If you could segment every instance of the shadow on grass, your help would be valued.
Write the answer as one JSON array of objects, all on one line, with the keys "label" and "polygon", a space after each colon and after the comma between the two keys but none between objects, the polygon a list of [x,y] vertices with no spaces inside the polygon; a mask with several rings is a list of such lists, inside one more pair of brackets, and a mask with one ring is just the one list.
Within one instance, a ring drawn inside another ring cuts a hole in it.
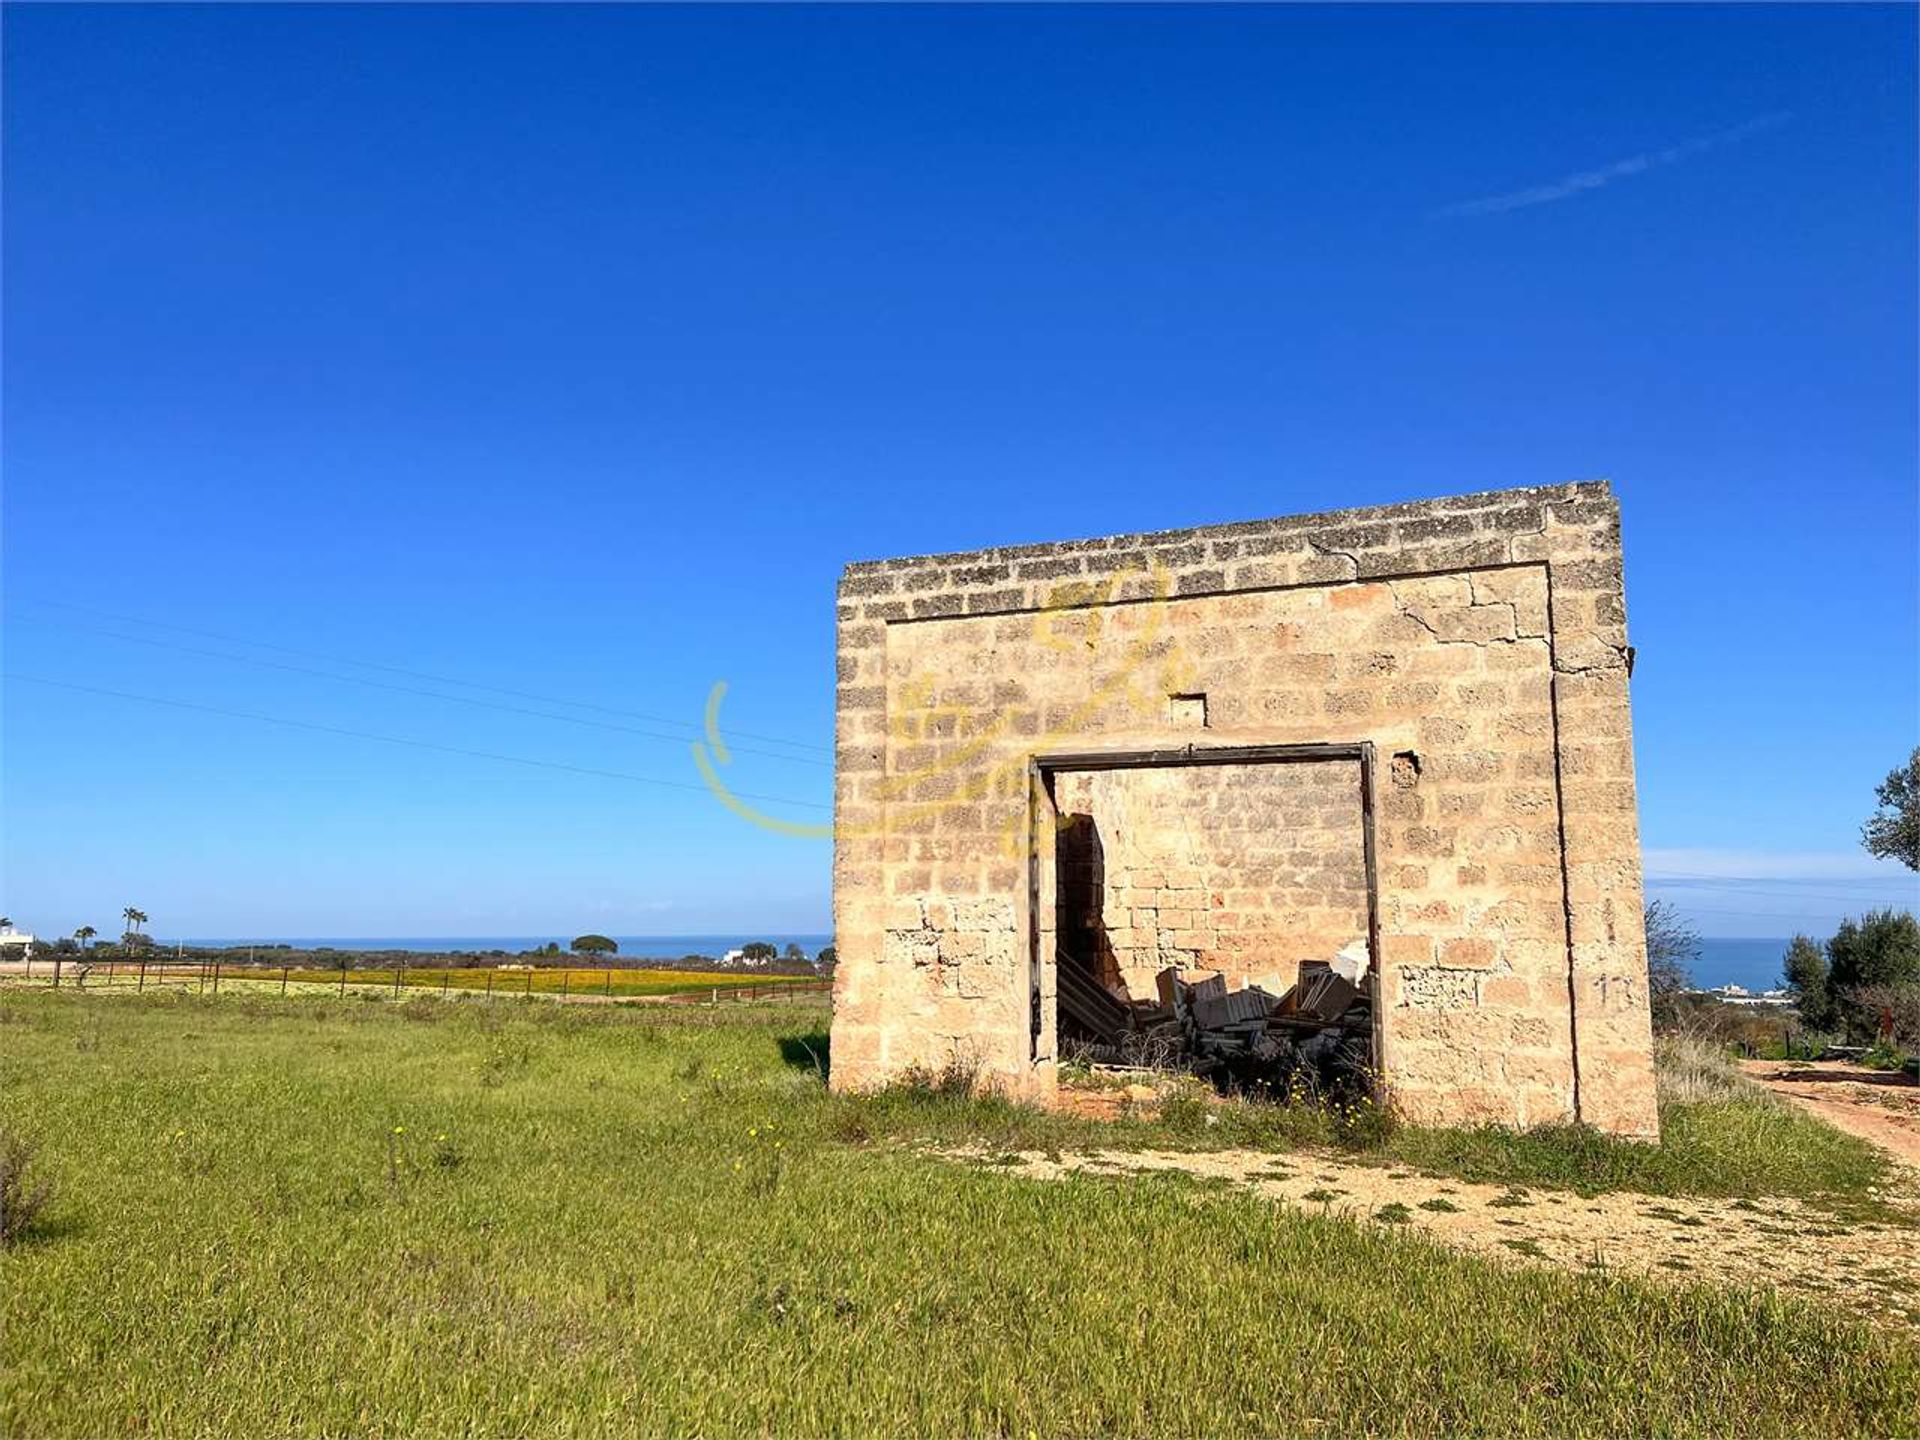
[{"label": "shadow on grass", "polygon": [[16,1253],[22,1253],[60,1242],[87,1233],[90,1227],[84,1219],[69,1212],[57,1212],[37,1219],[13,1236],[6,1247]]},{"label": "shadow on grass", "polygon": [[799,1034],[780,1037],[778,1043],[783,1061],[789,1066],[817,1072],[824,1084],[830,1080],[831,1057],[829,1032],[814,1030]]}]

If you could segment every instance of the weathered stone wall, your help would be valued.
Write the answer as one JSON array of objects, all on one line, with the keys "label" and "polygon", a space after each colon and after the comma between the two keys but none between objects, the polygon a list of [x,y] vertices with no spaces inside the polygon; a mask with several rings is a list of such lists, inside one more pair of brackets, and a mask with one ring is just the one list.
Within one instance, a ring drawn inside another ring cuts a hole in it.
[{"label": "weathered stone wall", "polygon": [[1381,1060],[1396,1104],[1415,1119],[1526,1124],[1576,1116],[1616,1133],[1655,1134],[1617,507],[1604,483],[1501,492],[1232,526],[852,565],[841,581],[836,795],[834,1084],[855,1087],[958,1059],[1019,1093],[1045,1094],[1053,1083],[1052,966],[1045,967],[1037,1037],[1030,1030],[1028,954],[1050,955],[1055,929],[1052,818],[1030,779],[1033,756],[1187,745],[1373,743],[1381,943]]},{"label": "weathered stone wall", "polygon": [[1368,913],[1358,763],[1349,759],[1066,772],[1055,777],[1056,807],[1061,817],[1058,929],[1062,949],[1074,948],[1106,980],[1135,998],[1153,999],[1157,974],[1167,966],[1220,971],[1232,990],[1257,985],[1278,996],[1294,983],[1302,960],[1330,961],[1343,946],[1368,938]]}]

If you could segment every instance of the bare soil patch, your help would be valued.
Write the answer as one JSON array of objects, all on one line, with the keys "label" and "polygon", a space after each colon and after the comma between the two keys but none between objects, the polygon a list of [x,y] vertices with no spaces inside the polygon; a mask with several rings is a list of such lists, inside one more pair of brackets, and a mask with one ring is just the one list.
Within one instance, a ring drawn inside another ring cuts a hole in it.
[{"label": "bare soil patch", "polygon": [[1843,1062],[1804,1062],[1744,1061],[1741,1070],[1750,1079],[1840,1129],[1881,1147],[1907,1166],[1920,1168],[1920,1083],[1898,1072],[1875,1071]]},{"label": "bare soil patch", "polygon": [[[1844,1307],[1873,1322],[1907,1331],[1920,1330],[1920,1231],[1876,1222],[1848,1223],[1795,1199],[1736,1200],[1658,1197],[1626,1192],[1597,1195],[1481,1184],[1352,1162],[1322,1153],[1108,1151],[996,1154],[973,1150],[954,1157],[1040,1179],[1173,1173],[1243,1188],[1281,1204],[1418,1233],[1444,1245],[1515,1263],[1574,1269],[1614,1269],[1656,1279],[1761,1286]],[[1884,1197],[1920,1216],[1920,1178],[1908,1171],[1901,1194]]]}]

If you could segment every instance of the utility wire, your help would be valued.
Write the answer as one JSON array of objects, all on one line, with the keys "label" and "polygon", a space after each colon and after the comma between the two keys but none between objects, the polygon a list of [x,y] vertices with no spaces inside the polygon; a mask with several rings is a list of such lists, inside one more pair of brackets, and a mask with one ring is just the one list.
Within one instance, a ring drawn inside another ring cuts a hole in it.
[{"label": "utility wire", "polygon": [[[32,599],[29,604],[68,610],[121,623],[127,623],[340,664],[493,693],[688,728],[699,732],[700,726],[676,718],[446,676],[388,664],[299,648],[107,611],[63,601]],[[832,747],[782,737],[746,731],[735,731],[741,737],[830,755]]]},{"label": "utility wire", "polygon": [[1920,883],[1920,877],[1909,877],[1896,874],[1875,875],[1783,876],[1747,876],[1668,871],[1658,872],[1661,878],[1678,881],[1694,881],[1716,884],[1772,884],[1793,886],[1815,884],[1852,888],[1890,883]]},{"label": "utility wire", "polygon": [[[1920,879],[1910,879],[1906,876],[1861,876],[1856,880],[1841,876],[1810,876],[1803,880],[1785,876],[1683,876],[1645,876],[1646,885],[1666,885],[1675,889],[1702,889],[1706,891],[1727,891],[1736,895],[1775,895],[1784,899],[1862,900],[1886,899],[1888,891],[1873,888],[1882,885],[1898,887],[1895,897],[1920,886]],[[1800,885],[1832,885],[1832,891],[1803,891]]]},{"label": "utility wire", "polygon": [[1844,893],[1773,888],[1761,885],[1726,885],[1700,881],[1679,881],[1647,876],[1644,883],[1650,888],[1707,891],[1709,898],[1728,898],[1751,895],[1771,899],[1790,899],[1825,900],[1845,903],[1868,904],[1877,901],[1895,901],[1907,898],[1905,891],[1852,892]]},{"label": "utility wire", "polygon": [[[33,620],[34,624],[51,624],[58,628],[103,636],[130,643],[320,678],[353,685],[445,701],[461,705],[623,733],[680,745],[688,744],[690,737],[665,734],[610,722],[529,709],[522,707],[349,675],[343,675],[294,664],[213,650],[88,626]],[[832,762],[818,758],[729,744],[729,753],[749,754],[786,762],[825,767]]]},{"label": "utility wire", "polygon": [[[73,683],[7,671],[4,679],[185,710],[480,759],[707,794],[712,793],[707,786],[691,782],[679,782],[604,769],[446,745],[440,743],[368,732],[306,721]],[[735,796],[819,810],[831,809],[827,803],[733,790]]]},{"label": "utility wire", "polygon": [[1747,918],[1769,918],[1793,920],[1804,922],[1816,919],[1832,910],[1833,906],[1819,906],[1796,912],[1777,912],[1740,909],[1731,910],[1701,907],[1679,901],[1681,907],[1686,913]]}]

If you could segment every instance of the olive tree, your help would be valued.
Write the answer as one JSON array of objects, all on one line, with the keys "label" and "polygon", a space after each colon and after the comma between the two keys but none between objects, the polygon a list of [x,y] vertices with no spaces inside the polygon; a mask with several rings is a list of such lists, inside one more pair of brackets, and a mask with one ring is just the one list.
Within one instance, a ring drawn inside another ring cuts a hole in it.
[{"label": "olive tree", "polygon": [[1894,859],[1911,869],[1920,870],[1920,747],[1916,747],[1906,764],[1891,771],[1876,790],[1877,809],[1863,825],[1862,840],[1865,848],[1877,857]]}]

